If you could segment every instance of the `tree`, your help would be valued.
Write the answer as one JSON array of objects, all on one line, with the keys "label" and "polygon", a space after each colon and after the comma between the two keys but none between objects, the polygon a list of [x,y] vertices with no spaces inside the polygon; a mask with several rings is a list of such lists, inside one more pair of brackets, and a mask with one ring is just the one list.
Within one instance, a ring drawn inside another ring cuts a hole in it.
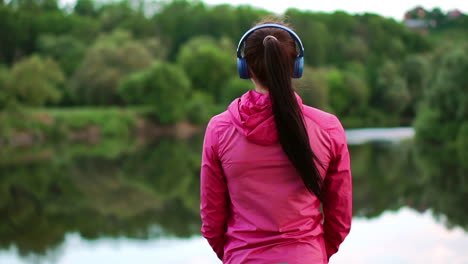
[{"label": "tree", "polygon": [[131,75],[124,79],[119,86],[119,93],[128,104],[140,104],[152,106],[161,123],[174,123],[181,120],[185,117],[187,109],[186,105],[189,101],[190,89],[191,91],[190,81],[183,70],[179,66],[163,62],[156,62],[151,67],[144,71],[138,72]]},{"label": "tree", "polygon": [[413,117],[416,115],[417,108],[423,96],[425,88],[428,86],[428,77],[430,73],[429,71],[430,69],[428,60],[424,56],[420,55],[410,55],[406,57],[402,64],[402,71],[408,90],[410,96],[410,100],[407,111],[410,116]]},{"label": "tree", "polygon": [[109,35],[104,35],[99,38],[93,46],[89,48],[82,62],[73,75],[71,82],[71,89],[74,96],[78,102],[84,104],[105,105],[122,103],[117,91],[117,86],[122,79],[129,74],[143,69],[151,64],[152,60],[152,54],[142,43],[132,39],[129,33],[121,31],[117,31]]},{"label": "tree", "polygon": [[57,0],[13,0],[8,4],[15,8],[24,11],[35,11],[33,12],[42,11],[55,11],[59,9]]},{"label": "tree", "polygon": [[306,51],[305,54],[305,63],[314,66],[324,65],[327,61],[329,46],[332,40],[327,26],[324,22],[317,20],[314,13],[306,12],[296,9],[288,9],[285,14],[291,20],[291,24],[294,26],[295,30],[300,37]]},{"label": "tree", "polygon": [[83,16],[95,16],[97,13],[95,9],[94,2],[93,0],[77,0],[77,1],[74,8],[74,13]]},{"label": "tree", "polygon": [[441,145],[450,145],[456,142],[464,142],[463,136],[459,136],[459,131],[466,130],[464,123],[468,118],[468,77],[466,73],[468,70],[468,48],[457,48],[445,53],[443,53],[433,59],[435,67],[432,68],[430,76],[433,76],[425,94],[414,124],[416,128],[416,135],[419,140],[426,141]]},{"label": "tree", "polygon": [[462,162],[468,160],[468,121],[464,121],[460,126],[456,140],[457,151],[458,153],[459,159],[464,167],[468,169],[468,165],[466,162]]},{"label": "tree", "polygon": [[64,72],[67,76],[71,76],[81,61],[85,52],[85,45],[78,39],[72,36],[68,35],[62,35],[58,36],[50,35],[42,35],[38,40],[38,50],[41,55],[50,57],[57,61]]},{"label": "tree", "polygon": [[369,50],[367,45],[363,39],[358,37],[349,37],[351,38],[345,40],[342,44],[341,49],[343,50],[343,54],[346,59],[347,60],[352,61],[365,62],[369,54]]},{"label": "tree", "polygon": [[31,106],[41,106],[48,102],[57,102],[61,97],[61,92],[59,87],[64,84],[64,77],[63,73],[57,64],[52,59],[48,58],[44,59],[36,55],[18,62],[14,65],[10,72],[10,82],[8,83],[9,89],[13,94],[9,98],[20,105]]},{"label": "tree", "polygon": [[330,110],[329,99],[329,87],[327,78],[328,74],[327,70],[323,68],[314,69],[309,67],[305,67],[303,75],[301,79],[294,79],[294,86],[297,92],[300,94],[304,104],[321,109],[326,111]]},{"label": "tree", "polygon": [[330,104],[331,107],[338,116],[342,116],[346,111],[349,104],[349,99],[347,95],[348,94],[343,74],[340,70],[334,69],[329,71],[327,75],[327,84],[329,88],[329,92]]},{"label": "tree", "polygon": [[225,107],[229,105],[234,99],[239,97],[241,96],[249,90],[253,89],[254,87],[253,83],[249,80],[245,80],[241,79],[237,76],[235,76],[228,80],[228,81],[225,85],[225,87],[221,89],[221,104]]},{"label": "tree", "polygon": [[0,67],[0,109],[10,109],[17,110],[18,107],[25,106],[41,106],[49,102],[57,102],[62,96],[61,87],[64,82],[64,75],[60,68],[52,59],[48,58],[44,59],[36,55],[20,61],[13,66],[11,71],[4,67]]},{"label": "tree", "polygon": [[0,36],[2,36],[0,39],[0,63],[6,63],[9,65],[24,51],[27,40],[31,37],[28,33],[32,24],[31,19],[23,15],[9,7],[5,5],[0,5]]},{"label": "tree", "polygon": [[212,96],[203,92],[199,91],[193,91],[187,104],[187,118],[191,123],[196,124],[207,124],[211,117],[216,114],[223,111],[226,108],[222,108],[214,104],[214,100]]},{"label": "tree", "polygon": [[401,76],[399,67],[396,63],[389,61],[382,66],[378,72],[377,79],[377,93],[376,95],[381,106],[384,110],[390,113],[401,113],[407,106],[410,101],[410,96],[405,80]]},{"label": "tree", "polygon": [[111,32],[118,28],[121,24],[130,19],[133,14],[134,10],[133,11],[128,1],[119,1],[121,2],[116,2],[108,4],[103,6],[98,10],[99,14],[99,18],[102,30],[105,32]]},{"label": "tree", "polygon": [[0,66],[0,110],[7,109],[5,108],[10,108],[12,103],[13,104],[17,102],[14,101],[13,95],[14,95],[9,84],[10,80],[9,70],[5,67],[4,66]]},{"label": "tree", "polygon": [[213,39],[205,37],[199,37],[191,40],[182,46],[180,52],[177,57],[177,63],[182,66],[192,82],[193,88],[210,94],[215,98],[215,102],[218,103],[222,102],[221,91],[224,88],[227,81],[236,74],[235,58],[233,55],[235,48],[226,41],[217,41]]},{"label": "tree", "polygon": [[127,31],[137,38],[141,38],[154,36],[155,30],[155,25],[145,16],[143,8],[132,5],[132,1],[120,1],[116,2],[113,2],[102,6],[98,11],[99,16],[98,16],[102,30],[106,32],[111,32],[118,29]]}]

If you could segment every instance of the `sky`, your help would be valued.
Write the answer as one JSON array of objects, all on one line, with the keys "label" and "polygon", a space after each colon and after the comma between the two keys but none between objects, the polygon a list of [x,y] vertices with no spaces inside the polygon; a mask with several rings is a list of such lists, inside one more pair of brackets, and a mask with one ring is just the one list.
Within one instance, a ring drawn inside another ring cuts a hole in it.
[{"label": "sky", "polygon": [[444,11],[455,9],[458,9],[464,13],[468,13],[468,0],[394,0],[388,1],[366,0],[355,0],[351,1],[341,0],[326,0],[324,1],[302,0],[219,0],[201,0],[208,4],[215,4],[228,3],[233,5],[244,4],[249,4],[253,6],[258,7],[272,11],[276,13],[282,13],[287,9],[291,7],[297,8],[303,10],[330,12],[337,10],[342,10],[351,13],[363,13],[365,12],[376,13],[386,17],[391,17],[397,20],[402,20],[405,12],[410,9],[417,6],[421,6],[427,9],[431,9],[435,7],[439,7]]}]

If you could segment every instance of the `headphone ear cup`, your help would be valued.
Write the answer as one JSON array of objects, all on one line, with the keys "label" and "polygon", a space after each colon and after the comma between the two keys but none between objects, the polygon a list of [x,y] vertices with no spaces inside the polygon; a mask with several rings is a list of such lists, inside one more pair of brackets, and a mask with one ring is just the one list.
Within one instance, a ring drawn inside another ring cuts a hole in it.
[{"label": "headphone ear cup", "polygon": [[237,65],[240,78],[244,79],[248,79],[250,78],[248,69],[246,59],[244,58],[238,58],[237,61]]},{"label": "headphone ear cup", "polygon": [[302,76],[303,71],[304,67],[304,58],[302,57],[300,57],[296,59],[294,67],[293,78],[301,78]]}]

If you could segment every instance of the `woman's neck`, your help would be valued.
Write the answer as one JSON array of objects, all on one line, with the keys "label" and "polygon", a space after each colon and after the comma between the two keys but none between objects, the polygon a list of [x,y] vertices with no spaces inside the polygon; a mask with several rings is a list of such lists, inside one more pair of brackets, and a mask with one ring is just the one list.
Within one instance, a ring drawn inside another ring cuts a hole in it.
[{"label": "woman's neck", "polygon": [[252,79],[252,80],[255,86],[255,90],[260,93],[263,94],[268,94],[269,92],[269,91],[266,87],[262,85],[257,81],[253,78]]}]

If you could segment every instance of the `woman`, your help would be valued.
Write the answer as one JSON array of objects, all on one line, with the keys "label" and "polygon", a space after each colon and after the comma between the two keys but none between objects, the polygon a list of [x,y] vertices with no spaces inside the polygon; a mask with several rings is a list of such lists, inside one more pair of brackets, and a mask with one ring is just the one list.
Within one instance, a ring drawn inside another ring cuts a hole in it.
[{"label": "woman", "polygon": [[240,40],[238,50],[238,65],[241,78],[251,78],[256,89],[249,91],[231,103],[226,111],[212,118],[207,126],[203,148],[201,175],[201,201],[202,233],[223,263],[243,264],[280,263],[296,264],[313,263],[327,263],[349,232],[352,218],[352,203],[350,161],[343,127],[335,116],[302,104],[302,100],[293,90],[291,77],[301,77],[303,64],[303,48],[299,37],[284,24],[277,22],[264,22],[249,30]]}]

